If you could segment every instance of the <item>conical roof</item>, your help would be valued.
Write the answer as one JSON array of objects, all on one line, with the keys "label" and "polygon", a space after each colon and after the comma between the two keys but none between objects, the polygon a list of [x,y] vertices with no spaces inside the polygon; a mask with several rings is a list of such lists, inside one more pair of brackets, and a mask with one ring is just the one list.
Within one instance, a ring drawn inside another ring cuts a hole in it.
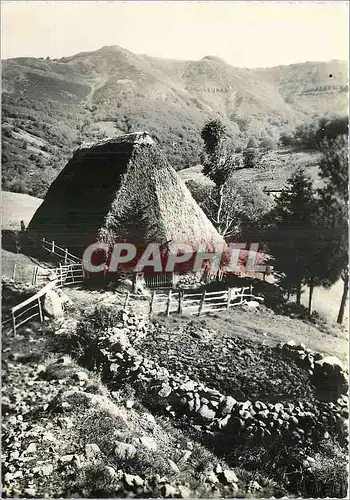
[{"label": "conical roof", "polygon": [[50,187],[43,202],[31,220],[28,230],[39,237],[45,237],[68,249],[77,255],[81,255],[88,245],[101,240],[111,243],[123,239],[136,241],[177,242],[191,244],[194,249],[200,244],[211,246],[224,243],[221,237],[193,198],[185,185],[170,165],[159,147],[146,131],[116,137],[90,144],[86,144],[76,150],[72,158]]}]

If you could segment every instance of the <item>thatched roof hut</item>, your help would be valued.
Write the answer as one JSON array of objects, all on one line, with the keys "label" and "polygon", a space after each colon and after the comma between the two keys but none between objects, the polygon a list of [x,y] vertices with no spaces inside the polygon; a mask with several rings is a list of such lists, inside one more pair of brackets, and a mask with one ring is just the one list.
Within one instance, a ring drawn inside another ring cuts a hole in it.
[{"label": "thatched roof hut", "polygon": [[175,172],[158,146],[145,131],[121,136],[82,146],[75,151],[72,158],[50,187],[44,201],[31,220],[28,229],[32,234],[54,241],[77,255],[81,256],[86,247],[97,241],[106,241],[112,244],[117,240],[154,241],[166,243],[170,241],[187,243],[196,247],[200,242],[209,245],[222,244],[223,240],[191,195],[188,189]]}]

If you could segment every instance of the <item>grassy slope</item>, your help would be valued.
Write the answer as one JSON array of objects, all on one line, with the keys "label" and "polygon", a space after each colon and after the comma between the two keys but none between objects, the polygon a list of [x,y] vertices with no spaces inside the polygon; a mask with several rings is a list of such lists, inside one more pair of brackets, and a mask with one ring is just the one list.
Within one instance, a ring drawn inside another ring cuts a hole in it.
[{"label": "grassy slope", "polygon": [[[182,496],[217,497],[232,497],[232,491],[229,486],[219,484],[214,487],[204,481],[207,474],[219,463],[226,469],[230,469],[228,465],[186,431],[168,418],[157,414],[153,415],[136,399],[130,386],[111,394],[101,382],[99,376],[84,369],[66,356],[63,363],[55,344],[54,325],[43,325],[33,324],[29,327],[22,328],[17,337],[4,334],[2,363],[4,369],[3,392],[3,489],[7,497],[29,496],[40,498],[46,495],[53,497],[85,497],[100,498],[108,493],[107,497],[128,497],[135,488],[127,486],[124,474],[138,475],[146,480],[146,485],[136,492],[142,497],[164,497],[164,484],[183,485]],[[136,447],[136,457],[132,459],[120,459],[114,452],[115,444],[119,441],[132,444]],[[250,479],[261,479],[258,475],[238,468],[236,472],[239,478],[240,496],[244,496]],[[141,437],[156,443],[157,450],[147,450],[140,442]],[[87,447],[92,444],[97,445],[100,451],[93,456],[88,454]],[[272,496],[274,488],[266,487],[261,495]],[[174,471],[168,459],[179,466],[179,471]],[[126,402],[132,402],[133,408],[126,407]],[[90,293],[90,306],[94,299]],[[31,444],[32,451],[26,451]]]},{"label": "grassy slope", "polygon": [[[219,463],[226,469],[232,468],[233,464],[229,454],[220,455],[221,447],[206,446],[207,440],[199,433],[191,433],[188,425],[172,420],[153,411],[152,405],[146,409],[138,400],[132,387],[127,385],[117,392],[110,393],[101,383],[99,376],[85,370],[69,359],[59,362],[57,326],[47,323],[43,325],[34,324],[20,329],[17,336],[3,334],[3,425],[4,489],[8,497],[28,496],[41,497],[45,494],[63,497],[126,497],[130,489],[125,482],[125,473],[137,475],[146,480],[147,488],[137,490],[141,497],[164,495],[164,482],[176,485],[187,485],[182,496],[197,497],[233,497],[231,488],[218,484],[213,488],[204,481],[207,474]],[[275,364],[272,352],[266,357],[267,348],[261,347],[292,338],[301,339],[311,347],[319,347],[320,332],[303,322],[278,316],[233,310],[219,316],[196,318],[173,317],[160,319],[160,323],[166,325],[165,332],[157,329],[157,337],[143,340],[136,348],[143,349],[143,354],[160,356],[161,365],[166,363],[169,369],[175,368],[169,360],[170,349],[180,349],[176,362],[180,364],[178,373],[187,373],[193,378],[219,383],[223,364],[227,361],[227,378],[242,374],[249,388],[258,387],[260,382],[281,384],[285,378],[293,389],[299,389],[303,380],[291,376],[290,370],[282,371],[279,379],[267,380],[268,375],[281,361]],[[252,473],[245,469],[245,461],[254,461],[254,448],[249,455],[249,448],[244,450],[240,467],[235,469],[239,479],[237,496],[251,498],[247,491],[248,482],[253,479],[266,486],[258,497],[277,497],[273,482],[266,481],[270,469],[261,463]],[[90,305],[96,304],[96,293],[69,288],[65,290],[73,301],[70,317],[76,317]],[[135,460],[118,459],[114,451],[115,441],[129,442],[137,448]],[[187,325],[196,332],[203,328],[215,329],[214,338],[203,342],[187,334],[187,341],[182,331]],[[157,451],[149,451],[140,444],[140,437],[152,439],[157,445]],[[100,452],[90,457],[86,445],[98,445]],[[109,294],[117,309],[122,306],[117,293]],[[221,370],[212,370],[207,377],[213,358],[221,365]],[[334,350],[324,342],[325,352],[343,356],[341,352]],[[180,466],[180,472],[175,472],[169,464],[168,458]],[[241,349],[225,347],[229,340]],[[185,359],[189,347],[195,359]],[[107,300],[107,294],[101,293],[99,302]],[[77,301],[77,291],[80,298],[84,295],[85,301]],[[187,461],[181,464],[181,460],[187,453]],[[223,357],[217,354],[218,349],[224,353]],[[313,457],[314,449],[307,451]],[[184,342],[188,345],[182,353]],[[203,357],[203,347],[208,355]],[[20,470],[22,475],[13,475]],[[330,473],[325,467],[324,474]],[[168,350],[164,354],[164,344]],[[151,479],[158,474],[156,481]]]},{"label": "grassy slope", "polygon": [[26,227],[28,225],[33,215],[41,204],[43,200],[29,195],[16,193],[7,192],[3,191],[1,195],[2,201],[2,230],[20,230],[20,222],[23,220]]},{"label": "grassy slope", "polygon": [[[310,177],[317,188],[320,182],[317,175],[318,171],[318,163],[320,159],[320,153],[313,151],[298,151],[283,149],[267,153],[262,157],[257,168],[240,170],[234,174],[240,180],[252,181],[262,189],[282,189],[288,179],[297,168],[302,167]],[[180,177],[186,182],[192,180],[204,185],[212,184],[210,180],[201,173],[202,165],[197,165],[178,172]]]}]

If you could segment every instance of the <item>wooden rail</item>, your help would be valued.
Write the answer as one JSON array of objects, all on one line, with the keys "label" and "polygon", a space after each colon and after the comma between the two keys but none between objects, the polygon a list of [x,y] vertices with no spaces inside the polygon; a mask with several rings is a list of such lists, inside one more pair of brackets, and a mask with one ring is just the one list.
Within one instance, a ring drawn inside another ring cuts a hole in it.
[{"label": "wooden rail", "polygon": [[78,264],[72,264],[64,265],[60,264],[59,268],[56,268],[55,272],[56,272],[59,282],[58,287],[61,287],[67,285],[79,283],[83,282],[85,278],[84,269],[82,263]]},{"label": "wooden rail", "polygon": [[124,308],[131,307],[137,308],[142,306],[142,310],[151,315],[164,313],[167,317],[172,313],[177,313],[185,315],[196,315],[200,316],[201,314],[226,310],[232,307],[243,304],[249,299],[252,299],[263,302],[264,298],[254,296],[252,286],[232,288],[221,291],[208,292],[204,290],[203,292],[193,293],[187,290],[174,291],[172,290],[164,290],[162,291],[154,290],[150,299],[141,301],[139,295],[128,292],[124,303]]},{"label": "wooden rail", "polygon": [[56,277],[46,285],[38,292],[28,299],[15,306],[11,309],[12,323],[12,328],[15,335],[18,327],[35,318],[39,318],[42,323],[44,320],[43,307],[44,297],[49,290],[72,284],[80,283],[84,281],[84,271],[81,263],[77,264],[60,265],[60,267],[52,270]]},{"label": "wooden rail", "polygon": [[15,336],[16,334],[16,329],[30,320],[38,317],[42,323],[44,319],[43,308],[43,300],[47,292],[52,289],[56,287],[58,281],[56,280],[50,282],[34,295],[28,299],[15,306],[11,309],[12,321],[12,327]]},{"label": "wooden rail", "polygon": [[65,263],[80,263],[81,259],[74,255],[69,252],[67,248],[63,248],[58,245],[53,241],[46,240],[44,237],[40,242],[42,247],[43,248],[51,253],[56,255],[61,258],[63,258]]}]

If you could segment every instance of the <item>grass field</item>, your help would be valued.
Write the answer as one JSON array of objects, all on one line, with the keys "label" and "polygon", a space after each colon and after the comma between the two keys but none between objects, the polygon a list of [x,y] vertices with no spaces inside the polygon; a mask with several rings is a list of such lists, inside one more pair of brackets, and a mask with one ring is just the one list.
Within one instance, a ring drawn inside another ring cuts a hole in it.
[{"label": "grass field", "polygon": [[1,207],[2,205],[2,230],[20,230],[21,219],[27,227],[35,212],[41,204],[43,200],[29,195],[9,192],[3,191],[1,196],[2,200]]}]

